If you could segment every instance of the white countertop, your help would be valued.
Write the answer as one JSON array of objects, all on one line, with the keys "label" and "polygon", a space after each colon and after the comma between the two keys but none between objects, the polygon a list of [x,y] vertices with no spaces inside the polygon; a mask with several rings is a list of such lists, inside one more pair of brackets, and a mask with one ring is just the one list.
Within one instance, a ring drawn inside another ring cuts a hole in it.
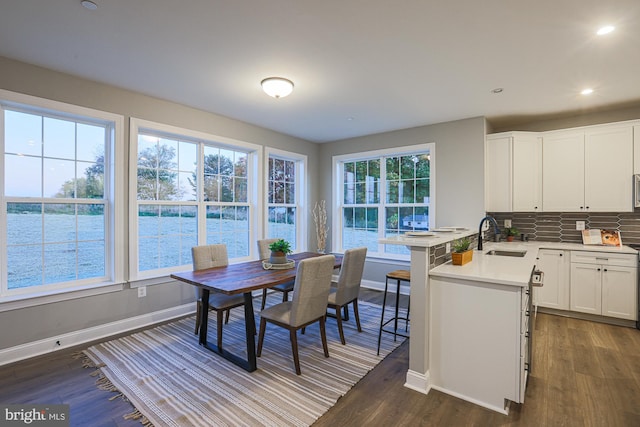
[{"label": "white countertop", "polygon": [[[472,261],[462,266],[453,266],[450,261],[429,271],[429,277],[443,277],[498,284],[517,286],[528,286],[531,271],[536,264],[536,260],[539,249],[552,249],[577,250],[599,252],[607,252],[637,255],[638,251],[626,246],[612,247],[568,243],[535,241],[529,242],[516,241],[497,243],[489,242],[483,243],[483,251],[474,250]],[[519,251],[527,251],[524,257],[516,257],[489,255],[485,253],[492,249]]]},{"label": "white countertop", "polygon": [[472,235],[477,233],[477,230],[467,229],[454,231],[444,231],[440,232],[431,230],[426,232],[434,235],[429,236],[411,237],[405,234],[379,239],[379,243],[384,244],[389,244],[419,247],[430,247],[434,246]]}]

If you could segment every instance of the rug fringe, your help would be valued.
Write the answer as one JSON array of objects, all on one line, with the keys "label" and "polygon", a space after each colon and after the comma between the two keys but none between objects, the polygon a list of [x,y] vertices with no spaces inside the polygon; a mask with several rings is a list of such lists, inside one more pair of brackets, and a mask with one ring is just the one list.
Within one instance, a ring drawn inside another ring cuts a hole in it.
[{"label": "rug fringe", "polygon": [[134,409],[136,410],[128,414],[124,415],[124,419],[127,420],[136,420],[140,422],[144,427],[153,427],[153,425],[148,418],[141,413],[138,409]]},{"label": "rug fringe", "polygon": [[[72,353],[72,359],[81,359],[82,367],[86,369],[91,368],[96,369],[88,375],[95,377],[98,377],[95,382],[98,389],[116,393],[107,400],[112,401],[119,398],[126,402],[130,402],[128,398],[121,392],[117,388],[99,369],[103,367],[107,367],[105,363],[96,363],[88,357],[88,355],[82,351]],[[150,420],[134,407],[134,412],[123,415],[124,419],[130,419],[137,420],[141,423],[143,427],[154,427]]]}]

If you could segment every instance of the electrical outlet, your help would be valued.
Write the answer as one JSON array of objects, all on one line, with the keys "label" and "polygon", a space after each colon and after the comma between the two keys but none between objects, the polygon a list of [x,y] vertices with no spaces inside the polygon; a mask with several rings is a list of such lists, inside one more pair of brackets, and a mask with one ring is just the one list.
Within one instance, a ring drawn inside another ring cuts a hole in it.
[{"label": "electrical outlet", "polygon": [[141,298],[146,296],[147,294],[146,286],[141,286],[137,288],[138,292],[138,297]]},{"label": "electrical outlet", "polygon": [[504,222],[504,227],[509,228],[512,226],[512,222],[511,219],[505,219]]},{"label": "electrical outlet", "polygon": [[585,230],[585,221],[576,221],[576,230]]},{"label": "electrical outlet", "polygon": [[445,249],[446,253],[450,253],[451,251],[451,246],[450,242],[447,242],[445,246]]}]

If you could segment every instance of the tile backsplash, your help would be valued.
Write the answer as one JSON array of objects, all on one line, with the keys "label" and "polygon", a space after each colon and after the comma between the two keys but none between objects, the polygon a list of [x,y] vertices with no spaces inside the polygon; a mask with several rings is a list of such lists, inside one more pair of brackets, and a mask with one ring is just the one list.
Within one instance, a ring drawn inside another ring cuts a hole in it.
[{"label": "tile backsplash", "polygon": [[594,228],[615,230],[620,231],[623,244],[640,244],[640,210],[639,212],[617,213],[575,213],[553,212],[535,213],[515,212],[502,212],[488,213],[497,220],[500,229],[504,229],[504,220],[509,218],[512,222],[512,227],[516,227],[520,233],[526,234],[530,240],[578,243],[582,243],[581,232],[576,229],[576,221],[585,221],[585,228]]}]

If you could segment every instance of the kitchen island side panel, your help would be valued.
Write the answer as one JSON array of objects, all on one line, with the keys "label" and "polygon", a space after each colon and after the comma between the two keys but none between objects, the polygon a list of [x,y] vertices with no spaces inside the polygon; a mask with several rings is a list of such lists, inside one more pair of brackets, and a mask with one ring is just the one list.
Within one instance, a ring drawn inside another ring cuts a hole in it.
[{"label": "kitchen island side panel", "polygon": [[431,277],[430,282],[430,326],[429,367],[431,384],[433,388],[505,414],[505,399],[519,401],[521,295],[522,287],[498,285],[454,279]]}]

